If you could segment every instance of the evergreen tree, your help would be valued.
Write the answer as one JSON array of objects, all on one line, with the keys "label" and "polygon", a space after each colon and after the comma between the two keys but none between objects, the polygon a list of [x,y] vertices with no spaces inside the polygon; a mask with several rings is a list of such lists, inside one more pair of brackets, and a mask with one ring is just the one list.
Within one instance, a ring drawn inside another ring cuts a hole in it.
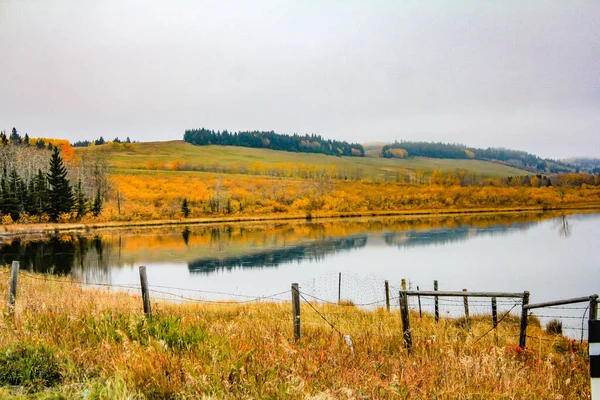
[{"label": "evergreen tree", "polygon": [[5,131],[1,131],[3,132],[0,132],[0,145],[4,146],[8,145],[8,139],[6,135]]},{"label": "evergreen tree", "polygon": [[49,196],[46,177],[42,171],[38,170],[37,176],[33,179],[34,183],[34,192],[33,196],[35,205],[36,215],[40,215],[48,211]]},{"label": "evergreen tree", "polygon": [[36,147],[39,149],[45,149],[46,147],[45,143],[43,139],[38,139],[36,142]]},{"label": "evergreen tree", "polygon": [[182,204],[182,206],[181,211],[184,217],[185,218],[189,217],[190,211],[187,199],[185,198],[184,197]]},{"label": "evergreen tree", "polygon": [[27,146],[31,145],[30,144],[30,139],[27,133],[26,133],[23,139],[23,144]]},{"label": "evergreen tree", "polygon": [[4,213],[10,215],[13,221],[17,221],[19,217],[19,213],[23,211],[23,203],[21,198],[22,194],[22,181],[16,170],[12,170],[9,175],[7,183],[5,190],[4,203]]},{"label": "evergreen tree", "polygon": [[77,214],[78,218],[80,218],[84,216],[86,211],[86,198],[82,188],[81,180],[79,180],[78,183],[75,196]]},{"label": "evergreen tree", "polygon": [[98,216],[102,210],[102,199],[101,195],[100,188],[98,188],[97,191],[92,207],[92,211],[94,216]]},{"label": "evergreen tree", "polygon": [[60,214],[69,212],[72,210],[74,203],[74,198],[71,185],[67,178],[67,171],[59,151],[58,147],[55,147],[50,162],[50,168],[48,173],[49,193],[49,206],[48,213],[52,221],[57,221]]},{"label": "evergreen tree", "polygon": [[10,136],[10,142],[13,144],[20,144],[22,143],[22,139],[20,135],[18,133],[15,127],[13,127],[12,130],[12,132]]}]

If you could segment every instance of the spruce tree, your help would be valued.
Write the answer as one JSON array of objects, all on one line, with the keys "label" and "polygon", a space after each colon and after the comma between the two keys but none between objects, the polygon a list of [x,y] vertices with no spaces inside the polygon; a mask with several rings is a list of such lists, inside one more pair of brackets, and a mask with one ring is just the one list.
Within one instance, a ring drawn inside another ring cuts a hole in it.
[{"label": "spruce tree", "polygon": [[34,199],[36,214],[40,215],[48,211],[49,196],[46,177],[40,168],[34,180]]},{"label": "spruce tree", "polygon": [[81,180],[79,180],[78,183],[75,196],[77,214],[78,218],[80,218],[84,216],[86,212],[86,198],[84,193],[82,189]]},{"label": "spruce tree", "polygon": [[49,206],[48,213],[52,221],[57,221],[60,214],[70,212],[74,205],[74,198],[71,185],[67,178],[67,170],[63,163],[58,147],[55,147],[50,162],[50,166],[48,174],[49,192]]},{"label": "spruce tree", "polygon": [[102,199],[101,195],[100,188],[98,188],[97,191],[92,207],[92,211],[94,216],[98,216],[102,210]]},{"label": "spruce tree", "polygon": [[185,218],[187,218],[189,216],[190,212],[189,205],[188,207],[188,202],[186,198],[184,198],[182,204],[182,206],[181,211],[184,217]]}]

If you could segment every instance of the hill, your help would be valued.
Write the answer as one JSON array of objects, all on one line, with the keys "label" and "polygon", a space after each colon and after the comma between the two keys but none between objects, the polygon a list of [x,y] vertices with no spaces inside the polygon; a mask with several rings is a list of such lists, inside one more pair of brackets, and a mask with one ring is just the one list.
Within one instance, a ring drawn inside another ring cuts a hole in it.
[{"label": "hill", "polygon": [[443,171],[453,172],[457,170],[465,170],[480,177],[500,177],[529,175],[528,171],[487,161],[463,159],[438,159],[419,157],[405,159],[385,158],[369,155],[362,157],[341,157],[310,153],[298,153],[264,149],[229,146],[195,146],[180,140],[174,141],[133,143],[111,143],[107,145],[76,148],[76,153],[81,154],[85,152],[103,152],[114,169],[123,172],[130,170],[165,169],[256,174],[257,170],[261,170],[267,174],[269,169],[310,168],[334,168],[340,176],[349,179],[363,178],[377,180],[396,180],[398,174],[406,175],[420,170],[427,176],[437,169]]}]

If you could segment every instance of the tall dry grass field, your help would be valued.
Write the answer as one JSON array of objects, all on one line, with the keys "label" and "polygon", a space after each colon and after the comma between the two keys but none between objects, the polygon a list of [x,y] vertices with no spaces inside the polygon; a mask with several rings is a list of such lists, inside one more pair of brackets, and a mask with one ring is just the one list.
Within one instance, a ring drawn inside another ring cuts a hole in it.
[{"label": "tall dry grass field", "polygon": [[[400,317],[397,311],[359,309],[351,305],[339,306],[301,303],[303,339],[297,343],[293,340],[291,306],[288,293],[280,296],[282,300],[262,303],[197,303],[153,302],[153,321],[149,321],[143,316],[140,295],[120,291],[84,288],[66,278],[49,278],[22,272],[19,277],[19,289],[14,320],[7,315],[6,303],[2,304],[3,317],[0,326],[0,397],[115,399],[172,398],[319,398],[484,399],[497,398],[526,399],[584,399],[590,397],[589,388],[587,346],[557,335],[549,336],[539,327],[530,327],[529,348],[523,351],[517,347],[518,319],[510,315],[501,322],[497,331],[484,335],[491,327],[490,316],[475,316],[468,331],[458,319],[442,319],[437,325],[430,315],[411,314],[415,348],[410,356],[403,345]],[[8,268],[0,269],[0,294],[6,299],[8,288]],[[344,335],[350,335],[354,348],[347,345]],[[318,313],[325,315],[335,329],[323,320]]]}]

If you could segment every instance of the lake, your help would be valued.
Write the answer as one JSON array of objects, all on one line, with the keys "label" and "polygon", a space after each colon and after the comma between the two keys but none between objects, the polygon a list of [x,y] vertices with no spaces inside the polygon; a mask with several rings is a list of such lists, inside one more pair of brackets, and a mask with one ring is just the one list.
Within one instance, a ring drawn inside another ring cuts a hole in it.
[{"label": "lake", "polygon": [[[412,289],[432,290],[434,280],[439,280],[439,290],[503,291],[514,292],[531,291],[531,303],[600,293],[600,269],[594,256],[600,234],[600,213],[516,213],[506,214],[433,217],[340,219],[267,223],[207,225],[100,231],[93,235],[62,234],[39,238],[14,239],[0,244],[0,262],[6,264],[20,259],[22,269],[57,274],[71,274],[74,279],[87,284],[139,285],[139,265],[146,265],[150,285],[165,287],[154,295],[170,297],[160,291],[188,297],[216,300],[228,299],[241,300],[288,291],[292,282],[299,282],[302,292],[322,300],[335,302],[339,297],[360,304],[382,305],[384,297],[384,280],[388,280],[392,288],[392,297],[397,296],[401,279],[405,278]],[[565,316],[565,328],[580,331],[586,303],[565,309],[538,311],[546,319],[555,315]],[[471,299],[471,313],[489,313],[489,301]],[[450,300],[441,309],[446,313],[459,313],[461,309]],[[423,307],[431,311],[430,301],[423,298]],[[502,302],[502,309],[510,309],[511,302]],[[274,299],[287,300],[287,294]]]}]

